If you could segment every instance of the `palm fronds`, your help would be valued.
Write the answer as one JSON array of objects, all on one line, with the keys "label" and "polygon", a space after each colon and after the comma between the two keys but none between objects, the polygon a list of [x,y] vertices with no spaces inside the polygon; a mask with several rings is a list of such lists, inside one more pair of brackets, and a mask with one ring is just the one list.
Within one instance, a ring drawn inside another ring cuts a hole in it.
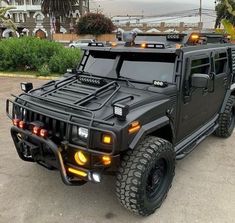
[{"label": "palm fronds", "polygon": [[227,34],[231,35],[231,39],[234,40],[235,40],[235,28],[234,27],[228,20],[224,19],[223,18],[222,23]]},{"label": "palm fronds", "polygon": [[227,7],[229,13],[233,16],[235,16],[235,8],[231,7],[233,6],[227,1],[229,0],[225,0],[225,3]]},{"label": "palm fronds", "polygon": [[[3,7],[1,8],[0,9],[0,24],[7,27],[8,28],[12,28],[10,29],[16,30],[17,28],[13,21],[5,16],[5,15],[7,12],[8,11],[12,9],[15,9],[15,7]],[[1,0],[0,1],[1,3]]]},{"label": "palm fronds", "polygon": [[55,16],[64,16],[68,14],[72,9],[73,6],[77,3],[78,3],[78,0],[42,0],[42,12],[45,14],[49,14]]}]

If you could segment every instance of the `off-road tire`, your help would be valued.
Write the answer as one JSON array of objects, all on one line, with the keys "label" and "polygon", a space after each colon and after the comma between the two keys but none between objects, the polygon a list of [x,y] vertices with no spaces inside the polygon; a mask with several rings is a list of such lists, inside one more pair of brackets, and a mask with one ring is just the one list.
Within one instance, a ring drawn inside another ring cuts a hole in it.
[{"label": "off-road tire", "polygon": [[235,106],[234,108],[235,102],[235,96],[230,96],[226,105],[224,112],[221,115],[220,113],[219,122],[219,126],[215,132],[214,131],[214,135],[219,137],[226,138],[230,137],[233,132],[235,125]]},{"label": "off-road tire", "polygon": [[[138,147],[133,150],[129,151],[123,156],[119,170],[117,176],[116,189],[116,193],[119,200],[123,206],[138,215],[147,216],[155,212],[156,209],[159,208],[165,199],[170,188],[175,174],[175,154],[174,150],[172,146],[168,141],[155,137],[150,136],[146,138]],[[163,180],[160,191],[159,192],[157,188],[157,195],[153,199],[148,198],[147,186],[149,179],[150,174],[153,168],[155,172],[155,165],[160,160],[164,160],[166,165],[166,170],[164,175]]]}]

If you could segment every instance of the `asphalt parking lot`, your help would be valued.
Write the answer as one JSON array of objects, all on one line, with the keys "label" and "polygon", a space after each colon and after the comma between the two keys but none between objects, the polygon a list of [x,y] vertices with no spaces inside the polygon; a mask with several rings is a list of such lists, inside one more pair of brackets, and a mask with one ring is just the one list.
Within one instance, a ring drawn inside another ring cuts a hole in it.
[{"label": "asphalt parking lot", "polygon": [[[141,222],[148,223],[203,223],[230,223],[235,222],[235,141],[235,135],[228,139],[221,139],[211,136],[206,140],[189,156],[176,164],[176,174],[173,185],[163,206],[153,215],[147,218],[138,217],[127,211],[119,205],[115,195],[115,177],[105,177],[101,184],[95,184],[89,183],[82,187],[69,187],[64,185],[61,180],[58,172],[54,171],[51,172],[35,164],[23,162],[19,159],[12,142],[9,131],[11,123],[6,116],[5,111],[5,100],[12,93],[20,93],[19,84],[27,79],[15,78],[0,78],[0,223],[64,223],[68,222],[73,223],[99,223],[103,222],[122,223],[137,223]],[[46,81],[31,79],[35,86],[40,85]]]}]

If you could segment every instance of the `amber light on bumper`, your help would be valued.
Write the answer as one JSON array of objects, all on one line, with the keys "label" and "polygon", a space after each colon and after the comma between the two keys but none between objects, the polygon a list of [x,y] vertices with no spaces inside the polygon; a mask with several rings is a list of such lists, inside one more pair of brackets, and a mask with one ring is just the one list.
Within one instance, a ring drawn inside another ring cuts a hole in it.
[{"label": "amber light on bumper", "polygon": [[72,168],[68,168],[68,170],[69,172],[82,177],[87,177],[87,173],[83,171]]},{"label": "amber light on bumper", "polygon": [[111,163],[111,157],[107,156],[103,156],[102,159],[103,164],[106,166],[110,165]]},{"label": "amber light on bumper", "polygon": [[19,124],[19,128],[24,129],[26,128],[26,123],[24,121],[20,121]]},{"label": "amber light on bumper", "polygon": [[35,126],[34,126],[32,130],[33,134],[38,135],[39,137],[41,129],[42,128]]},{"label": "amber light on bumper", "polygon": [[41,129],[40,132],[40,136],[44,138],[47,138],[48,136],[48,131],[44,129]]},{"label": "amber light on bumper", "polygon": [[20,120],[21,119],[13,119],[13,125],[17,127],[19,126]]},{"label": "amber light on bumper", "polygon": [[48,136],[49,135],[47,130],[45,129],[43,129],[37,126],[34,126],[32,130],[33,134],[34,134],[43,138],[47,138]]}]

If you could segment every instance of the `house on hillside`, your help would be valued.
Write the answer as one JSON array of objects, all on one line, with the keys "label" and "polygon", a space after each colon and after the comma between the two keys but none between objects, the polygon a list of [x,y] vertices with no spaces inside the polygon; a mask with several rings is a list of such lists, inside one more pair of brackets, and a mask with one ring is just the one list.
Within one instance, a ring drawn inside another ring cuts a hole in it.
[{"label": "house on hillside", "polygon": [[[9,6],[13,6],[16,8],[9,11],[6,16],[7,16],[13,20],[17,26],[17,30],[16,35],[19,36],[21,35],[34,36],[42,38],[51,38],[51,36],[55,31],[55,18],[52,18],[48,15],[44,15],[41,10],[41,0],[4,0],[0,2],[0,7]],[[83,0],[83,8],[79,7],[79,5],[75,5],[73,11],[68,14],[65,18],[61,18],[61,33],[74,33],[74,25],[81,15],[89,11],[89,0]],[[3,38],[11,37],[13,33],[11,29],[7,29],[7,28],[0,25],[1,32]]]}]

